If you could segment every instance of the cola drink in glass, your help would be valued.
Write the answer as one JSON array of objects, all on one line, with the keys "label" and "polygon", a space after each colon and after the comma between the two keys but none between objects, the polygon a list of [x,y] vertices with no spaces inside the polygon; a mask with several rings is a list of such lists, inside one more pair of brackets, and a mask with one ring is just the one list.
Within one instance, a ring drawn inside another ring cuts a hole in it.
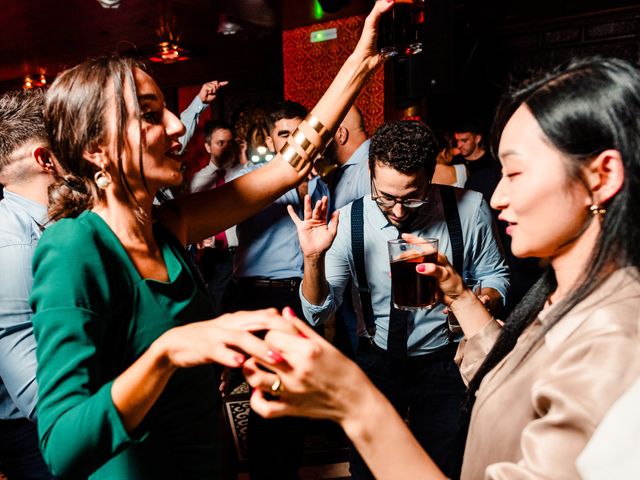
[{"label": "cola drink in glass", "polygon": [[415,267],[420,263],[435,262],[437,257],[438,239],[426,238],[410,243],[402,239],[396,239],[388,241],[393,301],[395,307],[402,310],[415,310],[432,308],[436,303],[437,281],[431,277],[418,274]]},{"label": "cola drink in glass", "polygon": [[420,52],[423,47],[423,38],[425,7],[425,0],[396,0],[394,6],[388,11],[383,14],[380,20],[378,30],[378,50],[382,53],[389,56],[409,56]]}]

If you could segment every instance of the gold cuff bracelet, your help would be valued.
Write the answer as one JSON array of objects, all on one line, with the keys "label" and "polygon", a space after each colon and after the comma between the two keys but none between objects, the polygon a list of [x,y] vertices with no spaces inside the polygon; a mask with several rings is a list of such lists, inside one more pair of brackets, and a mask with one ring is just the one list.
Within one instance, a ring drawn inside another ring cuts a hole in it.
[{"label": "gold cuff bracelet", "polygon": [[293,133],[290,138],[292,139],[294,143],[300,146],[306,155],[310,160],[314,156],[318,149],[316,145],[313,144],[303,131],[298,128]]},{"label": "gold cuff bracelet", "polygon": [[303,128],[307,126],[313,131],[319,140],[319,149],[324,150],[328,144],[333,138],[332,134],[314,115],[309,115],[301,124],[306,124]]},{"label": "gold cuff bracelet", "polygon": [[298,153],[294,147],[287,143],[279,152],[282,158],[294,168],[299,173],[309,162],[308,158],[304,158],[303,156]]}]

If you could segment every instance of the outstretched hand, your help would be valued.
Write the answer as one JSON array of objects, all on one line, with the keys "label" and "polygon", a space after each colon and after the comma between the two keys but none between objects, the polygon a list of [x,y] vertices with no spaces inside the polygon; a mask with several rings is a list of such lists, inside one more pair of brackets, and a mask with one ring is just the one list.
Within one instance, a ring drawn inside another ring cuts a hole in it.
[{"label": "outstretched hand", "polygon": [[204,104],[209,104],[213,102],[217,96],[217,91],[222,87],[228,85],[229,81],[217,81],[213,80],[215,81],[208,82],[202,85],[201,89],[198,95]]},{"label": "outstretched hand", "polygon": [[329,222],[327,222],[328,206],[328,200],[326,196],[316,202],[316,205],[312,208],[310,196],[305,194],[304,203],[304,218],[300,219],[292,206],[288,205],[287,210],[296,226],[302,252],[305,257],[318,256],[323,255],[331,246],[336,235],[338,223],[339,212],[337,211],[332,214]]}]

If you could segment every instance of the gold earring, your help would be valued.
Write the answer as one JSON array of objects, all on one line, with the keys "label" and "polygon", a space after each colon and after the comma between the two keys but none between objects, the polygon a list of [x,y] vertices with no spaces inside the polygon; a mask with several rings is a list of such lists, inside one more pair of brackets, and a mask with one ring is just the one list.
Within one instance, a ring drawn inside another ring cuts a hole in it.
[{"label": "gold earring", "polygon": [[106,170],[102,169],[94,174],[94,181],[99,189],[105,190],[112,183],[112,179],[109,173]]},{"label": "gold earring", "polygon": [[589,210],[593,216],[600,215],[604,216],[606,213],[606,208],[603,207],[597,204],[592,204],[589,208]]}]

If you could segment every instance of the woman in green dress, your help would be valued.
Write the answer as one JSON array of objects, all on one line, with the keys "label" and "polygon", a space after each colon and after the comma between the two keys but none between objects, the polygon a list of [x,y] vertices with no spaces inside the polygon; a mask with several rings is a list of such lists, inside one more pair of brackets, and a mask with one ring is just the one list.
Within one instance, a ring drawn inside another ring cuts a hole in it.
[{"label": "woman in green dress", "polygon": [[216,381],[212,362],[238,368],[247,352],[273,364],[280,359],[250,332],[278,327],[283,320],[275,310],[234,313],[211,321],[206,291],[183,248],[250,217],[308,176],[316,153],[324,148],[370,74],[385,60],[375,49],[376,25],[381,14],[393,5],[393,0],[378,0],[367,19],[359,43],[309,117],[270,164],[220,188],[180,198],[154,209],[153,200],[158,189],[178,185],[183,181],[179,139],[185,127],[165,106],[163,94],[153,79],[134,61],[116,58],[92,59],[60,74],[47,93],[45,119],[53,152],[64,171],[50,192],[50,217],[56,221],[43,235],[34,258],[33,321],[38,347],[39,431],[44,458],[55,475],[76,478],[219,478],[219,440],[216,425]]}]

